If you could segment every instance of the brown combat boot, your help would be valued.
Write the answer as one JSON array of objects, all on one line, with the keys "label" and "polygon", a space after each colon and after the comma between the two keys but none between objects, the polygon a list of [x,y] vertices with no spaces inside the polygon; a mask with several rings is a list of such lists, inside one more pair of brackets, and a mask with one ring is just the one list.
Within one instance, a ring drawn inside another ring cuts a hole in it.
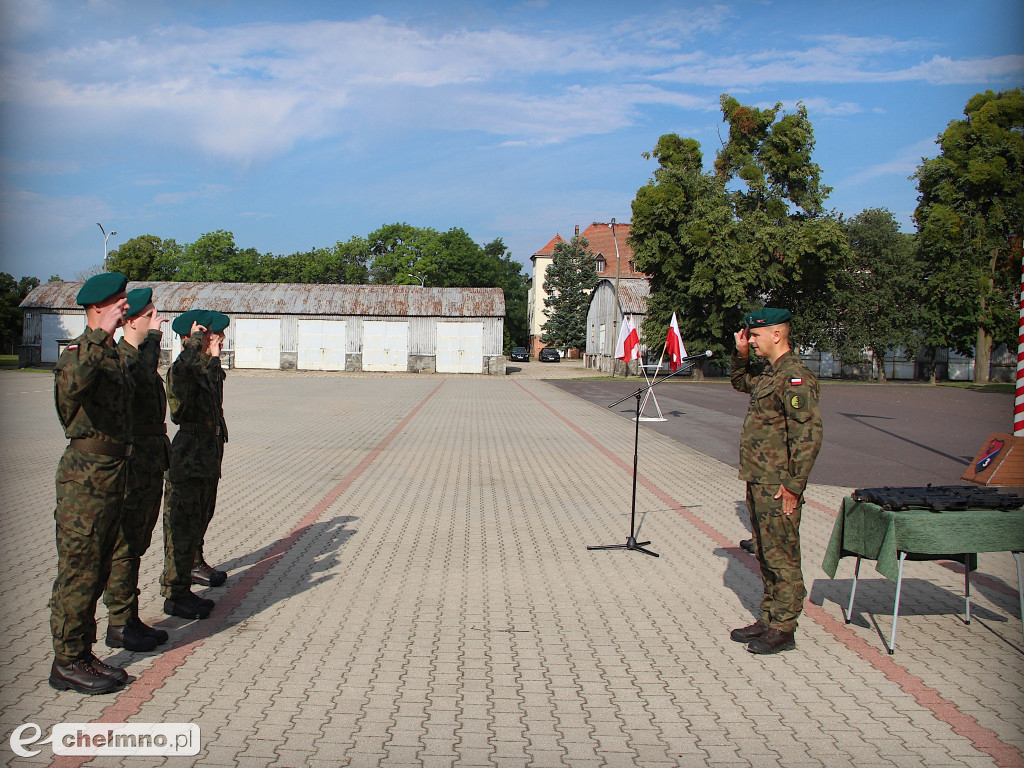
[{"label": "brown combat boot", "polygon": [[732,630],[730,634],[730,639],[737,642],[747,643],[763,635],[768,629],[768,625],[759,619],[757,622],[748,626]]},{"label": "brown combat boot", "polygon": [[750,642],[746,650],[756,654],[772,654],[795,649],[795,632],[787,632],[774,628],[770,628],[759,637]]}]

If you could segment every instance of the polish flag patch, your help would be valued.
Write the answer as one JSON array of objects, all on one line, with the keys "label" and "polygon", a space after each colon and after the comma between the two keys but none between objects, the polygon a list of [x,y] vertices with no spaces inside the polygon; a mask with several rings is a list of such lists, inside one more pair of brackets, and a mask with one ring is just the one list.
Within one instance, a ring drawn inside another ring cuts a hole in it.
[{"label": "polish flag patch", "polygon": [[790,379],[790,384],[793,386],[798,386],[803,384],[803,380],[802,377],[795,377]]}]

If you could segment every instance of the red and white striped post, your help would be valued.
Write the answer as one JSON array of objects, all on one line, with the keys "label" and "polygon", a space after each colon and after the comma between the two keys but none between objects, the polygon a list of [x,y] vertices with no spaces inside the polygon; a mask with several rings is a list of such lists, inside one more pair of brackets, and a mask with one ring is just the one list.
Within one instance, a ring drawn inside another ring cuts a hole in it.
[{"label": "red and white striped post", "polygon": [[1014,415],[1014,436],[1024,436],[1024,234],[1021,238],[1022,248],[1022,269],[1021,292],[1019,302],[1020,311],[1018,345]]}]

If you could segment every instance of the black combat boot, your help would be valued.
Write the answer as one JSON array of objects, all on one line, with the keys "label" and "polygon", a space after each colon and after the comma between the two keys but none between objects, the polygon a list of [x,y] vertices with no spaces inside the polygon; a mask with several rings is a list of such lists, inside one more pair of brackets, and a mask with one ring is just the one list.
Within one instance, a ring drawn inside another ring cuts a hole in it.
[{"label": "black combat boot", "polygon": [[212,601],[204,600],[190,592],[183,596],[165,599],[163,609],[165,614],[190,619],[204,619],[209,616],[213,605]]},{"label": "black combat boot", "polygon": [[105,694],[118,690],[121,686],[112,678],[104,674],[92,666],[88,658],[64,662],[54,659],[48,681],[49,685],[56,690],[72,690],[82,694],[91,695]]},{"label": "black combat boot", "polygon": [[118,627],[109,624],[106,636],[106,645],[111,648],[122,648],[135,652],[148,652],[156,648],[158,642],[156,638],[141,631],[137,623],[131,619],[125,625]]}]

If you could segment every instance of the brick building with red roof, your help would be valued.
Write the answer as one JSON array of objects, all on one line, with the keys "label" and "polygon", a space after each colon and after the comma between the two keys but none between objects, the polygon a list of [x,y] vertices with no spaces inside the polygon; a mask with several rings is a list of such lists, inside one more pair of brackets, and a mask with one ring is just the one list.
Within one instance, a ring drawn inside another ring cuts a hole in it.
[{"label": "brick building with red roof", "polygon": [[[581,232],[577,224],[575,234],[586,238],[595,258],[598,276],[610,280],[621,279],[646,279],[646,275],[636,270],[633,263],[633,252],[627,242],[630,231],[630,224],[615,224],[614,229],[610,223],[593,222]],[[528,304],[528,319],[530,334],[530,353],[535,356],[544,345],[540,340],[543,324],[548,320],[544,303],[545,293],[543,289],[544,275],[553,258],[556,245],[568,242],[557,233],[545,246],[531,256],[533,275]]]}]

